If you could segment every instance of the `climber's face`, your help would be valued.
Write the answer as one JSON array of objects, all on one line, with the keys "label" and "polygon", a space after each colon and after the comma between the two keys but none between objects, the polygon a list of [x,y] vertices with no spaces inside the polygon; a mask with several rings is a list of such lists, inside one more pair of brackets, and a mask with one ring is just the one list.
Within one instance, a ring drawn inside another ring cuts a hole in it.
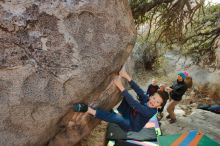
[{"label": "climber's face", "polygon": [[163,103],[163,99],[161,97],[158,93],[155,93],[155,94],[149,97],[149,102],[148,100],[147,105],[151,108],[160,108],[162,103]]}]

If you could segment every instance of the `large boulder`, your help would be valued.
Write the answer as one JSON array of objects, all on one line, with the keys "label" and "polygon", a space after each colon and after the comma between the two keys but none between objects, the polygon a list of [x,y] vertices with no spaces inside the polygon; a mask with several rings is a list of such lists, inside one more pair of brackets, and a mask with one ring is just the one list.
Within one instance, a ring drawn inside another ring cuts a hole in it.
[{"label": "large boulder", "polygon": [[4,1],[0,1],[0,49],[1,53],[0,60],[0,139],[0,145],[9,146],[39,146],[43,145],[60,146],[66,146],[75,145],[79,140],[90,132],[100,121],[88,115],[75,113],[71,111],[71,104],[79,101],[87,103],[95,107],[99,107],[109,109],[115,105],[119,100],[119,92],[111,83],[112,78],[115,76],[128,57],[133,47],[136,37],[136,32],[131,13],[127,0],[118,1],[110,0],[87,0],[83,1],[75,0],[59,1],[61,0],[45,1],[34,0]]}]

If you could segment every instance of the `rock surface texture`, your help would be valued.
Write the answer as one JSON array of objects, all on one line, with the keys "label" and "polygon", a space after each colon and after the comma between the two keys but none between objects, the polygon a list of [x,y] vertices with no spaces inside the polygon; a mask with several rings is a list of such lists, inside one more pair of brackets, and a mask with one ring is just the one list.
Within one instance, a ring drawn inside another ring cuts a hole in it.
[{"label": "rock surface texture", "polygon": [[79,140],[90,132],[100,121],[88,115],[75,113],[71,111],[71,104],[79,101],[87,103],[95,107],[100,107],[109,109],[115,105],[119,99],[119,92],[111,83],[112,79],[127,59],[133,47],[136,37],[136,33],[130,9],[127,0],[116,1],[114,0],[47,0],[11,0],[13,1],[2,0],[0,3],[0,52],[1,50],[0,62],[0,145],[9,146],[40,146],[44,145],[55,146],[71,146],[76,144]]}]

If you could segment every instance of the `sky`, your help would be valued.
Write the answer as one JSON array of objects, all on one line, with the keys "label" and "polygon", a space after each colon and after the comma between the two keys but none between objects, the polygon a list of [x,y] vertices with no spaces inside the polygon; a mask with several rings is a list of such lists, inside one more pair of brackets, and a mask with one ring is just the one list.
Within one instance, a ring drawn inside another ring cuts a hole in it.
[{"label": "sky", "polygon": [[205,0],[208,1],[215,3],[220,3],[220,0]]}]

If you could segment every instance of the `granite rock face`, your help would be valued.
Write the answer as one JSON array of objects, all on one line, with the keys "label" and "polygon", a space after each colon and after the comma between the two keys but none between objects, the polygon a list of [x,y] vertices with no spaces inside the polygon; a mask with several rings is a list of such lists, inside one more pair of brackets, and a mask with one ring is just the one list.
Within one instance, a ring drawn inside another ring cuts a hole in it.
[{"label": "granite rock face", "polygon": [[111,83],[112,78],[115,76],[128,57],[134,45],[136,37],[136,32],[130,9],[126,0],[119,1],[109,0],[58,0],[50,1],[28,0],[14,0],[10,1],[4,0],[0,2],[0,91],[0,145],[9,146],[35,146],[45,145],[62,146],[68,146],[75,145],[81,138],[89,133],[100,121],[88,115],[75,113],[71,111],[71,104],[79,101],[87,103],[95,107],[99,107],[109,109],[115,105],[119,100],[119,92]]}]

